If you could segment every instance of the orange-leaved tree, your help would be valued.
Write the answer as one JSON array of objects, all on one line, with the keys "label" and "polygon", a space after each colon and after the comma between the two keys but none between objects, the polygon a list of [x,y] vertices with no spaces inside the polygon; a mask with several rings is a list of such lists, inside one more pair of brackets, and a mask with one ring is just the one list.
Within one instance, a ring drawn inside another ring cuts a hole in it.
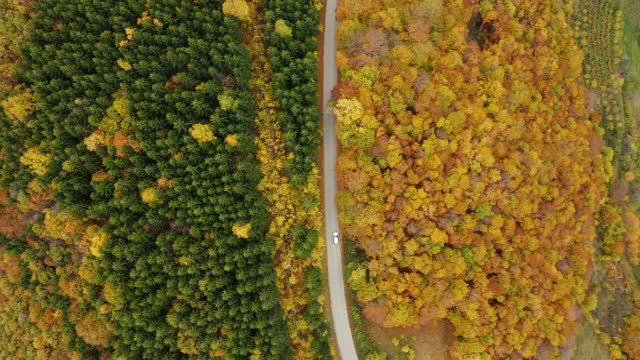
[{"label": "orange-leaved tree", "polygon": [[606,183],[611,175],[610,157],[602,154],[596,117],[585,108],[585,91],[578,81],[582,55],[573,40],[562,7],[551,0],[535,0],[524,3],[508,0],[493,1],[451,0],[427,2],[350,0],[340,4],[337,58],[341,74],[336,106],[338,137],[343,149],[337,164],[342,188],[337,198],[346,235],[357,240],[369,259],[353,272],[350,281],[361,302],[386,309],[382,324],[389,327],[422,324],[433,318],[445,318],[454,325],[457,339],[450,353],[456,358],[535,357],[539,352],[560,348],[575,330],[577,305],[583,301],[589,279],[595,231],[595,217],[606,194]]}]

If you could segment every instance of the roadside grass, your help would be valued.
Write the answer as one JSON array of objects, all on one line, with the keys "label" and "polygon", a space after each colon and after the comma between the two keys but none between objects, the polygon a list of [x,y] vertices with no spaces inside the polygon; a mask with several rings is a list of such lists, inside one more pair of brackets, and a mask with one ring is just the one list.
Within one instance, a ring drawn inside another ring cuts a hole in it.
[{"label": "roadside grass", "polygon": [[631,66],[636,74],[640,74],[640,24],[635,24],[633,20],[629,16],[625,16],[623,28],[623,35],[622,39],[624,51],[630,59]]},{"label": "roadside grass", "polygon": [[636,74],[640,74],[640,19],[637,14],[640,14],[640,2],[636,0],[621,0],[621,5],[623,10],[624,18],[623,41],[623,47],[625,52],[630,58],[636,73]]},{"label": "roadside grass", "polygon": [[576,350],[572,358],[578,360],[604,360],[609,359],[609,353],[607,347],[602,342],[600,337],[596,332],[595,328],[587,321],[583,319],[582,326],[583,326],[582,331],[576,339]]}]

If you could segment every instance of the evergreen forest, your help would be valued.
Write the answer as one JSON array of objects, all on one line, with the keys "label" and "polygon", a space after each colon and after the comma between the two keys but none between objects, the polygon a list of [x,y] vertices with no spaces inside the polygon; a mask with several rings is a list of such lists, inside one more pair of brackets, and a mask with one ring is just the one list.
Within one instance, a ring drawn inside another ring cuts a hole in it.
[{"label": "evergreen forest", "polygon": [[[97,358],[132,359],[222,358],[231,359],[291,359],[314,354],[320,359],[329,356],[328,330],[321,302],[322,284],[318,176],[315,150],[320,144],[316,44],[320,19],[319,4],[306,0],[295,1],[296,11],[281,1],[186,1],[11,0],[0,3],[1,58],[0,167],[2,236],[0,241],[1,357],[30,359]],[[263,183],[273,171],[289,188],[289,194]],[[285,226],[275,215],[284,195],[289,198]],[[256,120],[265,111],[274,112],[268,128]],[[284,263],[294,261],[299,265],[293,274],[285,274]],[[255,66],[272,68],[272,72],[256,71]],[[283,151],[269,154],[274,145]]]}]

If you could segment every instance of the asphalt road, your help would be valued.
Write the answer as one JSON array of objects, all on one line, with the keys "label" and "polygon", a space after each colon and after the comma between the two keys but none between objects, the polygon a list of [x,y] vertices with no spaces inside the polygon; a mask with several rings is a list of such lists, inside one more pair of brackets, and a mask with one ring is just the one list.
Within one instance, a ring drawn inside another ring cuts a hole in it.
[{"label": "asphalt road", "polygon": [[323,181],[325,200],[324,207],[326,240],[331,313],[332,311],[334,333],[337,340],[339,353],[342,360],[357,360],[357,355],[350,327],[346,298],[342,261],[342,241],[337,245],[333,243],[333,231],[339,231],[339,224],[335,199],[337,186],[336,171],[337,141],[335,133],[335,115],[327,103],[331,96],[331,91],[337,83],[337,67],[335,59],[336,51],[335,39],[336,35],[336,20],[335,16],[336,0],[325,0],[326,14],[324,35],[323,84],[323,148],[324,168]]}]

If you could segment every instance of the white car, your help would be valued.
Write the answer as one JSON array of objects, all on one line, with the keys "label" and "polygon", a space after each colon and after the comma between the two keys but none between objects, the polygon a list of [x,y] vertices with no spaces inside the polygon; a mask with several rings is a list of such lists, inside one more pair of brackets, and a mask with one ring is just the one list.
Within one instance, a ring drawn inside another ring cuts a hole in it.
[{"label": "white car", "polygon": [[338,244],[339,242],[339,233],[337,232],[333,232],[333,242],[334,244]]}]

